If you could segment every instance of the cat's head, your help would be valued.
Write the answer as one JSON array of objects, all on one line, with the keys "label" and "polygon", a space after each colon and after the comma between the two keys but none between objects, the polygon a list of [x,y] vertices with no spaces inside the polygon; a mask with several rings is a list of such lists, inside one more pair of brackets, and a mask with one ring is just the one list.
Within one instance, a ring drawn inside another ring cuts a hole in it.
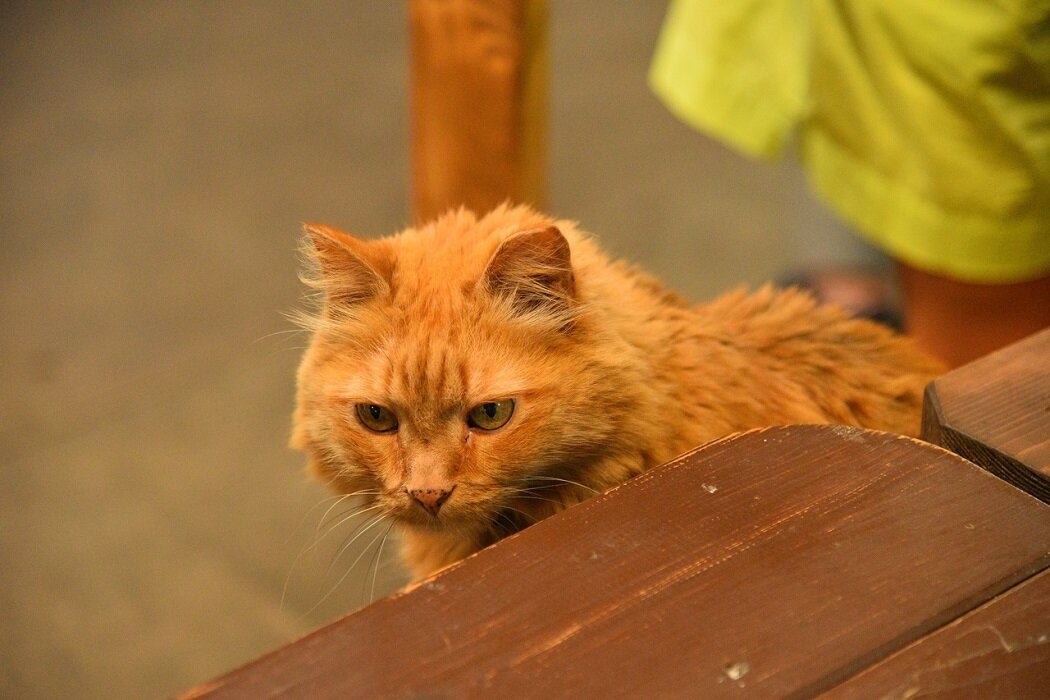
[{"label": "cat's head", "polygon": [[502,208],[479,220],[467,211],[454,212],[428,226],[369,242],[321,225],[307,225],[306,249],[316,274],[310,283],[318,289],[322,305],[311,325],[313,336],[299,371],[299,392],[292,443],[308,453],[313,472],[341,493],[360,493],[386,513],[412,527],[470,532],[527,524],[552,501],[577,501],[583,494],[564,480],[587,481],[587,461],[616,441],[618,419],[632,408],[618,390],[602,344],[602,330],[589,309],[587,284],[573,260],[575,247],[590,255],[589,244],[565,222],[556,222],[523,208]]}]

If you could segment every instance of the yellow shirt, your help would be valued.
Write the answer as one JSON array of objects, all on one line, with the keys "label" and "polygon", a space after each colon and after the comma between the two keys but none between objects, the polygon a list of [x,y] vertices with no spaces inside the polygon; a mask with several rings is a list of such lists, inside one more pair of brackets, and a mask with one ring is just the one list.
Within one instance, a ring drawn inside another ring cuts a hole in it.
[{"label": "yellow shirt", "polygon": [[894,256],[931,272],[974,282],[1016,282],[1050,273],[1050,1],[1036,0],[675,0],[671,5],[650,72],[650,84],[667,106],[684,121],[751,155],[774,158],[793,138],[815,192],[861,233]]}]

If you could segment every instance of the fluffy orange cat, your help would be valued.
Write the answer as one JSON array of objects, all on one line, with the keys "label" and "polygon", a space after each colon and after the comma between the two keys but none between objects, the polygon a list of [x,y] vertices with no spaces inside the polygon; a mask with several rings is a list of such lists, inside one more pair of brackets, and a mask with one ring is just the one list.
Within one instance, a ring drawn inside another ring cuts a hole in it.
[{"label": "fluffy orange cat", "polygon": [[401,525],[404,558],[416,580],[509,534],[705,442],[736,431],[784,423],[842,423],[908,434],[918,432],[923,388],[942,368],[881,325],[852,319],[797,290],[730,293],[706,305],[692,306],[638,269],[608,259],[572,222],[555,220],[524,207],[502,207],[480,218],[464,209],[391,237],[367,242],[321,225],[307,225],[308,251],[318,273],[311,282],[323,292],[323,306],[311,323],[312,339],[300,366],[292,445],[307,452],[312,471],[340,493],[358,494]]}]

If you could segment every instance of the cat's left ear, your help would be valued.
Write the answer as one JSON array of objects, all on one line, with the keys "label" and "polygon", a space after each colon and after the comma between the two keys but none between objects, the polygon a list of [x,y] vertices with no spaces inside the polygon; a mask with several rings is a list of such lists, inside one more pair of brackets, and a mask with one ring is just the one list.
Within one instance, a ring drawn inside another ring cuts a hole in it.
[{"label": "cat's left ear", "polygon": [[573,309],[575,296],[575,277],[573,271],[569,244],[556,226],[517,234],[504,241],[490,259],[483,278],[488,290],[495,295],[510,297],[515,308],[524,312],[547,311],[564,318]]}]

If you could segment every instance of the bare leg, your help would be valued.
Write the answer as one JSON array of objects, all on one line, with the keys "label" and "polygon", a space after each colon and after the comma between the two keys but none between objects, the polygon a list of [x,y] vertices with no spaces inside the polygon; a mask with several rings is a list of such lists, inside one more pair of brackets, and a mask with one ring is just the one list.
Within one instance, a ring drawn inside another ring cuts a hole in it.
[{"label": "bare leg", "polygon": [[962,282],[939,276],[899,263],[906,331],[927,351],[954,367],[967,363],[1050,325],[1050,276],[1013,284],[979,284]]}]

